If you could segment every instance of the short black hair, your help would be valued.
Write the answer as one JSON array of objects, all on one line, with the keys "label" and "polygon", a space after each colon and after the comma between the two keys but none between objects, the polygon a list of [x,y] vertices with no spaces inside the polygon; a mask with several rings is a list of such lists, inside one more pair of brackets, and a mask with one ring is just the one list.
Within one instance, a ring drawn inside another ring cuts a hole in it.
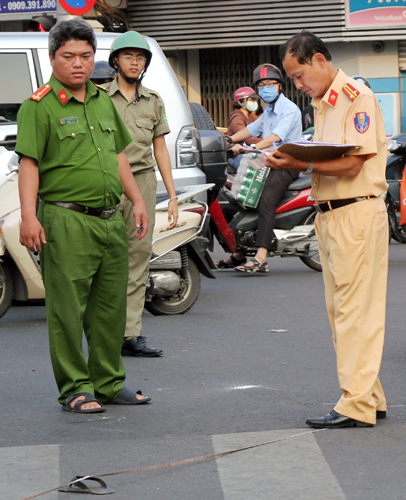
[{"label": "short black hair", "polygon": [[76,40],[87,41],[92,47],[94,52],[96,52],[97,42],[95,34],[90,24],[82,19],[75,18],[70,20],[57,23],[49,32],[48,46],[50,55],[54,57],[57,50],[67,42],[70,40]]},{"label": "short black hair", "polygon": [[318,37],[310,31],[303,30],[301,33],[295,35],[282,45],[280,47],[279,52],[279,56],[282,62],[288,53],[295,57],[299,64],[311,64],[313,56],[317,53],[321,53],[325,57],[327,61],[331,61],[332,59],[331,55],[325,43]]}]

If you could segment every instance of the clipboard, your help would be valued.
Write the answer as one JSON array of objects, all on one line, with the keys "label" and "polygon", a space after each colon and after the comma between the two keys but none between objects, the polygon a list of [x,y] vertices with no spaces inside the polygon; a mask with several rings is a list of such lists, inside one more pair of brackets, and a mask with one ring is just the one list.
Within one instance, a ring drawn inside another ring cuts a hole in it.
[{"label": "clipboard", "polygon": [[339,144],[318,142],[302,141],[298,141],[284,144],[277,148],[282,152],[289,154],[299,161],[310,161],[314,162],[319,161],[328,161],[340,158],[349,150],[355,148],[359,148],[359,146],[352,144]]}]

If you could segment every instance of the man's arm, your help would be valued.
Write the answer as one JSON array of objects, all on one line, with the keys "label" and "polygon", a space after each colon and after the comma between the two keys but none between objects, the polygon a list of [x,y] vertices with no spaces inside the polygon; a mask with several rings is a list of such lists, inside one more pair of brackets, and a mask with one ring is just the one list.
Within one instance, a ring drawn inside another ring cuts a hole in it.
[{"label": "man's arm", "polygon": [[142,195],[135,181],[127,158],[123,150],[122,152],[117,155],[118,161],[118,166],[121,183],[124,189],[124,192],[127,197],[133,204],[133,214],[135,219],[135,223],[138,230],[137,238],[142,239],[148,231],[148,215]]},{"label": "man's arm", "polygon": [[39,184],[39,174],[37,161],[30,157],[21,155],[19,171],[19,192],[21,207],[21,216],[22,220],[20,230],[20,243],[28,248],[32,251],[41,251],[41,242],[46,244],[45,232],[36,215],[36,207]]},{"label": "man's arm", "polygon": [[[363,165],[371,155],[348,155],[338,159],[324,162],[314,162],[313,173],[328,176],[339,176],[356,177],[361,170]],[[290,155],[279,151],[269,150],[270,154],[267,158],[266,165],[274,169],[288,169],[298,171],[303,171],[307,170],[309,166],[309,162],[305,162],[297,160]]]},{"label": "man's arm", "polygon": [[[174,198],[176,196],[173,179],[169,153],[166,144],[164,134],[153,139],[154,155],[160,172],[167,191],[170,198]],[[178,220],[178,210],[177,199],[175,198],[168,204],[168,219],[169,225],[167,229],[171,229],[175,227]]]},{"label": "man's arm", "polygon": [[264,149],[272,146],[273,142],[277,143],[281,141],[280,137],[275,134],[272,133],[264,139],[257,143],[256,146],[257,149]]}]

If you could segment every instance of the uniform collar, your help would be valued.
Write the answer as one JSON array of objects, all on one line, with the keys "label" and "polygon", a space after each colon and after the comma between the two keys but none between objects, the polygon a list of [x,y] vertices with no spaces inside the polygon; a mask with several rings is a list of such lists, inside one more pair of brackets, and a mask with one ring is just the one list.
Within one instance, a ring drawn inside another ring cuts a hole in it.
[{"label": "uniform collar", "polygon": [[269,115],[272,112],[276,114],[276,115],[280,112],[281,108],[283,105],[286,98],[283,93],[280,93],[273,107],[272,106],[273,103],[269,103],[265,109]]},{"label": "uniform collar", "polygon": [[[66,90],[60,81],[56,79],[52,73],[49,83],[57,97],[63,107],[70,99],[76,99],[68,90]],[[86,92],[85,103],[93,96],[99,95],[99,91],[89,79],[86,83]]]},{"label": "uniform collar", "polygon": [[325,94],[322,98],[318,97],[312,99],[312,103],[315,108],[319,108],[322,101],[328,105],[334,108],[336,105],[338,97],[345,83],[347,77],[345,73],[340,69],[339,69],[332,83],[329,88]]},{"label": "uniform collar", "polygon": [[[117,77],[108,85],[109,91],[109,95],[112,96],[119,91],[122,95],[122,93],[118,84],[118,77]],[[149,98],[150,94],[144,86],[143,86],[141,82],[138,87],[138,94],[139,96],[143,96]]]}]

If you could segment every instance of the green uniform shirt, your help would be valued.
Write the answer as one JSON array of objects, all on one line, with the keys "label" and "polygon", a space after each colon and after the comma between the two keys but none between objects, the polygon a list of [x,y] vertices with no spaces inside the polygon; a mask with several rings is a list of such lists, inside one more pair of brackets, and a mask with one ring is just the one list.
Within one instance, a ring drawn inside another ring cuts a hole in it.
[{"label": "green uniform shirt", "polygon": [[17,117],[18,133],[15,151],[20,155],[31,157],[37,160],[39,169],[39,196],[45,201],[73,202],[93,208],[107,208],[118,204],[123,190],[119,176],[117,155],[133,140],[106,92],[98,89],[89,80],[86,85],[85,102],[81,102],[64,89],[61,83],[52,75],[48,84],[51,88],[43,87],[22,104]]},{"label": "green uniform shirt", "polygon": [[133,139],[131,143],[125,150],[130,165],[133,172],[138,172],[152,169],[156,164],[152,151],[152,142],[155,138],[169,133],[170,129],[168,124],[163,101],[157,92],[148,89],[141,84],[138,88],[139,102],[135,101],[135,93],[129,102],[120,90],[116,79],[109,84],[102,85],[109,89],[109,94],[113,102],[130,133]]}]

